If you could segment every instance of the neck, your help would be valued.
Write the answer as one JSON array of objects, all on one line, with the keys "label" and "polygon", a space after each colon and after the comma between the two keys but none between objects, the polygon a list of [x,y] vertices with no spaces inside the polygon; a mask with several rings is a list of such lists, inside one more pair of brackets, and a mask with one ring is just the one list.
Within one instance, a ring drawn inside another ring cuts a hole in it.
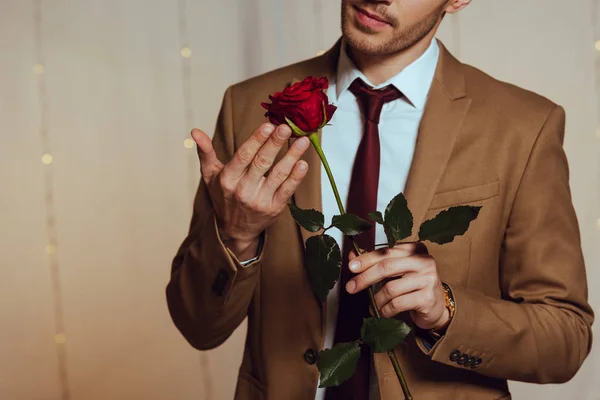
[{"label": "neck", "polygon": [[424,54],[434,39],[434,31],[416,43],[409,47],[398,52],[384,55],[372,55],[363,53],[356,49],[348,47],[348,52],[350,57],[356,66],[367,78],[373,85],[378,85],[394,77]]}]

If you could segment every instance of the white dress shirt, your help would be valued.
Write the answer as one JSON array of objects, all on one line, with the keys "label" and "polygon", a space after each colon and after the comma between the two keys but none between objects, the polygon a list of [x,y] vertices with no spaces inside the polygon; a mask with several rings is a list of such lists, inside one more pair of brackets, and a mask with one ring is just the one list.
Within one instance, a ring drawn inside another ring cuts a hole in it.
[{"label": "white dress shirt", "polygon": [[[377,197],[377,210],[383,212],[391,199],[404,190],[413,156],[420,123],[439,57],[439,48],[435,38],[424,54],[398,74],[382,84],[375,86],[359,71],[347,55],[346,46],[342,43],[335,81],[330,82],[330,86],[327,92],[330,102],[338,107],[330,124],[323,128],[321,145],[330,165],[342,201],[346,206],[355,156],[363,134],[364,122],[360,106],[355,97],[348,89],[351,84],[357,77],[376,89],[392,84],[404,94],[403,98],[384,104],[380,118],[379,131],[381,151],[380,156],[380,173]],[[325,349],[333,346],[339,304],[339,289],[337,283],[327,298],[327,315]],[[327,227],[334,215],[339,215],[339,210],[328,178],[323,167],[321,173],[322,206]],[[376,225],[376,244],[387,242],[382,225]],[[342,233],[335,228],[327,232],[342,246],[343,241]],[[378,398],[376,382],[372,374],[371,381],[371,399]],[[324,399],[325,389],[317,389],[316,400]]]}]

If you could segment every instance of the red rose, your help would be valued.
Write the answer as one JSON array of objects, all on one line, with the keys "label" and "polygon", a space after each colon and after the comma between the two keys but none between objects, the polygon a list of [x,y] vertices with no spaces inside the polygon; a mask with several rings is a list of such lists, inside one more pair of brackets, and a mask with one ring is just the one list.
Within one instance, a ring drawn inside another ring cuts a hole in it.
[{"label": "red rose", "polygon": [[[275,125],[286,123],[286,117],[304,133],[309,134],[317,131],[330,121],[337,108],[329,102],[327,95],[322,91],[328,87],[328,80],[326,77],[320,78],[310,77],[310,76],[301,81],[269,97],[272,103],[260,103],[267,111],[264,115]],[[293,128],[294,136],[300,136],[302,132],[297,132]]]}]

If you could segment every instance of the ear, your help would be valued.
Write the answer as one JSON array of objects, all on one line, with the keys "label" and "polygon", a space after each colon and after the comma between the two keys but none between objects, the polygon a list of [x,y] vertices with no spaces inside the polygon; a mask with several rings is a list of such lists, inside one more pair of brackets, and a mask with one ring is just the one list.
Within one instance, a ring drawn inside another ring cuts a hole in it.
[{"label": "ear", "polygon": [[445,13],[451,14],[455,13],[461,10],[471,3],[471,0],[450,0],[447,5],[445,9]]}]

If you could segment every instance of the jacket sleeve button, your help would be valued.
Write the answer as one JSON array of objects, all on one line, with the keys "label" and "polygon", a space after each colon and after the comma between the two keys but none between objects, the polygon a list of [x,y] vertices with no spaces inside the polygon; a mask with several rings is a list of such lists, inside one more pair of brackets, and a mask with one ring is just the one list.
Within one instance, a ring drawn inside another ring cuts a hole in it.
[{"label": "jacket sleeve button", "polygon": [[472,367],[474,364],[476,360],[476,358],[474,357],[468,357],[464,364],[465,367]]},{"label": "jacket sleeve button", "polygon": [[468,362],[469,358],[469,356],[465,354],[462,354],[458,359],[456,362],[458,365],[464,365]]},{"label": "jacket sleeve button", "polygon": [[475,360],[474,361],[471,366],[472,368],[476,368],[482,363],[482,359],[480,358],[479,358]]},{"label": "jacket sleeve button", "polygon": [[462,354],[460,351],[456,350],[455,350],[449,355],[450,360],[454,362],[457,361]]},{"label": "jacket sleeve button", "polygon": [[311,348],[310,348],[306,350],[304,354],[304,360],[310,365],[314,365],[317,361],[317,354],[315,350]]}]

